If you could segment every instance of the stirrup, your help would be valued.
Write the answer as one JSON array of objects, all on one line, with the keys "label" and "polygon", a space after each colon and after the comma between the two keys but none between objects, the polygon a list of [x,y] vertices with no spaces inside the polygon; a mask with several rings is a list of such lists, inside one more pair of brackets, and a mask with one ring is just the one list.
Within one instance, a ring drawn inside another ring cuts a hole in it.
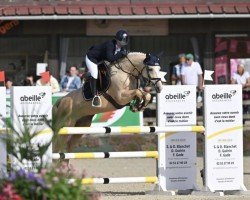
[{"label": "stirrup", "polygon": [[101,99],[98,95],[95,95],[92,100],[92,106],[95,107],[101,107],[102,104]]}]

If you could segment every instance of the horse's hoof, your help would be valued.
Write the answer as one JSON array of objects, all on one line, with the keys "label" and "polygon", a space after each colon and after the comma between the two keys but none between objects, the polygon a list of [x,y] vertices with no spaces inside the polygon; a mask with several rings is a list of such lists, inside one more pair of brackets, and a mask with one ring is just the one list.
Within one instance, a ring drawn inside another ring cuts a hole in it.
[{"label": "horse's hoof", "polygon": [[138,108],[138,112],[144,111],[146,107],[142,105]]},{"label": "horse's hoof", "polygon": [[138,110],[135,106],[130,106],[130,111],[135,112],[139,111]]},{"label": "horse's hoof", "polygon": [[147,106],[143,106],[140,110],[140,111],[144,111],[146,107]]},{"label": "horse's hoof", "polygon": [[138,112],[138,109],[134,108],[133,110],[132,108],[132,112]]}]

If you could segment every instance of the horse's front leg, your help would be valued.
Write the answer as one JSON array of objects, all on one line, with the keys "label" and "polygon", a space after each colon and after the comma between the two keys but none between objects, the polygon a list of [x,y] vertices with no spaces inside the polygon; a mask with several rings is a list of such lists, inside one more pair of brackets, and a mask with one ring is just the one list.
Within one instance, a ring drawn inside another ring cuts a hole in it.
[{"label": "horse's front leg", "polygon": [[151,94],[147,92],[146,93],[143,89],[139,88],[138,90],[137,88],[137,92],[136,97],[138,97],[138,101],[140,102],[135,102],[135,106],[132,107],[132,111],[143,111],[149,103],[151,99]]},{"label": "horse's front leg", "polygon": [[125,100],[130,102],[137,97],[137,98],[139,102],[134,103],[137,105],[132,105],[132,109],[131,110],[135,112],[136,111],[140,111],[145,109],[145,108],[148,104],[151,99],[151,94],[147,92],[146,92],[139,88],[140,89],[129,90],[125,90],[121,92],[121,99],[127,99]]}]

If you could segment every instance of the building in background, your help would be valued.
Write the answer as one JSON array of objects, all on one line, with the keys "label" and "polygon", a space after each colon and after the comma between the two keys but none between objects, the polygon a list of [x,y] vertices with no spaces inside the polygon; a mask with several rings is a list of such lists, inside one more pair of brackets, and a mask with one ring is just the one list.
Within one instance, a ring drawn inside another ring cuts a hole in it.
[{"label": "building in background", "polygon": [[238,58],[245,59],[250,58],[250,3],[245,0],[234,1],[202,0],[160,0],[156,1],[144,0],[109,0],[105,1],[97,0],[87,1],[65,0],[3,0],[0,6],[0,69],[6,71],[7,75],[19,83],[28,71],[35,73],[37,63],[48,62],[52,76],[59,77],[65,74],[66,67],[75,64],[84,67],[83,57],[89,47],[93,45],[112,38],[116,31],[121,28],[128,30],[130,36],[130,51],[152,52],[160,56],[163,71],[168,71],[168,80],[170,84],[171,67],[176,65],[178,53],[193,53],[196,60],[200,62],[203,69],[215,70],[215,83],[229,83],[233,68],[230,61]]}]

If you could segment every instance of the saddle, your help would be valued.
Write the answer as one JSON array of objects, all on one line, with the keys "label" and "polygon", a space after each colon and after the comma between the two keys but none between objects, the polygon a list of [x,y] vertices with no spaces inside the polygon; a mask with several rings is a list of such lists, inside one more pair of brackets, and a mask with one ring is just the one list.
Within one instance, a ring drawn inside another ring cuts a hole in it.
[{"label": "saddle", "polygon": [[[110,71],[108,67],[105,63],[102,63],[98,65],[98,72],[97,87],[98,95],[100,96],[104,94],[109,88],[111,83],[110,76]],[[87,79],[82,88],[83,90],[83,97],[86,101],[90,101],[94,97],[92,93],[91,92],[91,87],[89,79]]]}]

